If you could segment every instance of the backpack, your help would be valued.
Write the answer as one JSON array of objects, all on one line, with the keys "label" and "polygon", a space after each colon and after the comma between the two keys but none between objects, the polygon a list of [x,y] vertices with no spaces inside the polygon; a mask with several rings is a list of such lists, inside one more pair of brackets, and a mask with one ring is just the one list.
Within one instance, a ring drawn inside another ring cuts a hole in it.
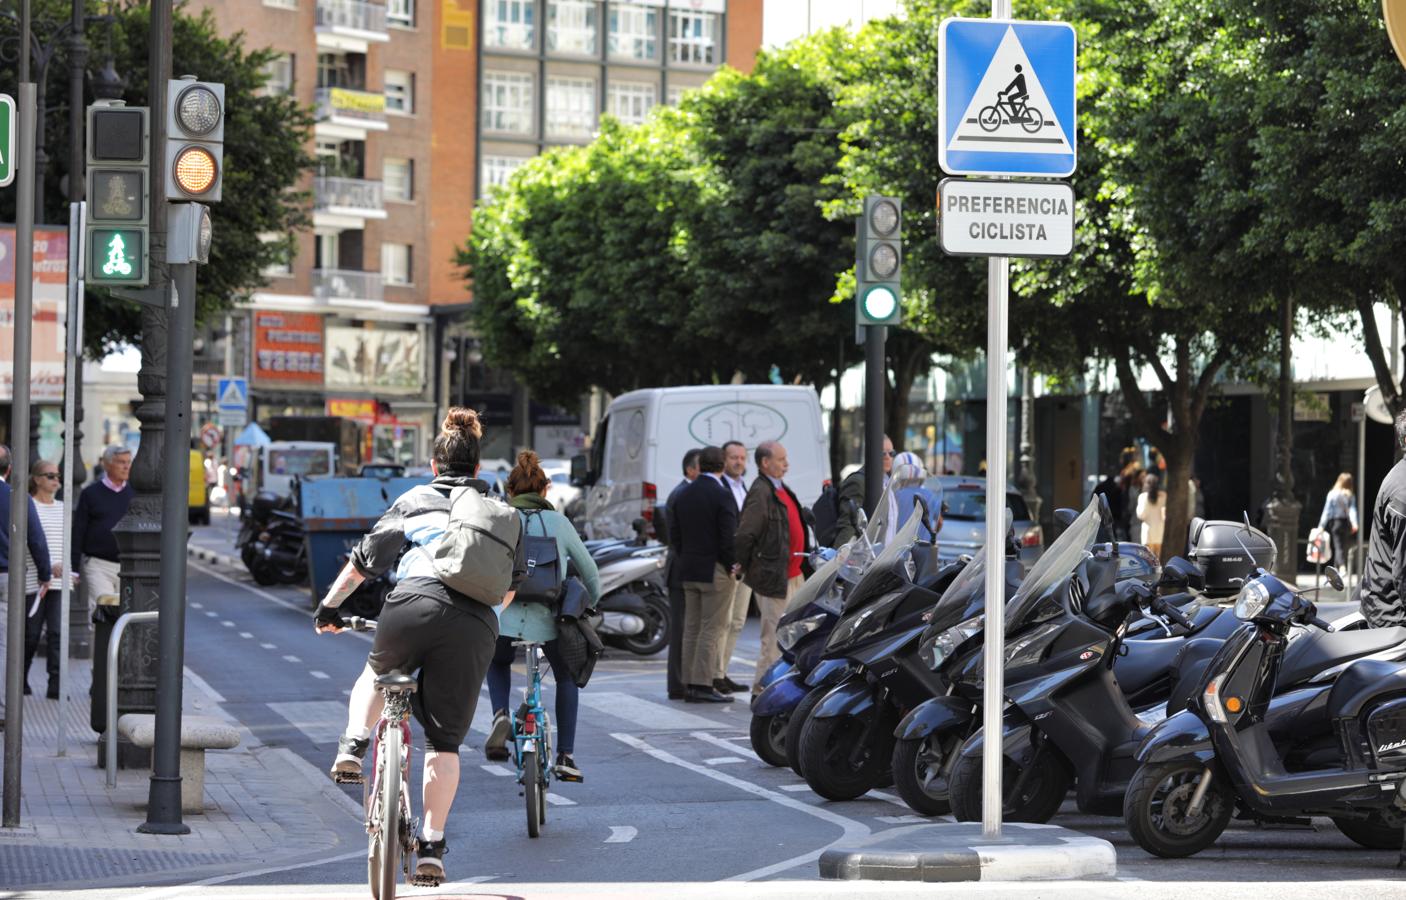
[{"label": "backpack", "polygon": [[[528,574],[516,589],[515,602],[538,603],[555,607],[561,595],[563,583],[563,562],[560,558],[559,547],[555,538],[548,533],[544,536],[524,534],[522,539]],[[542,525],[544,531],[549,531],[540,518],[540,510],[523,511],[529,522],[534,520]]]},{"label": "backpack", "polygon": [[448,587],[486,605],[498,606],[510,588],[522,526],[517,511],[502,500],[485,495],[473,487],[454,487],[450,494],[450,508],[445,532],[432,551],[432,563],[436,576]]},{"label": "backpack", "polygon": [[839,493],[833,484],[826,484],[812,508],[816,540],[820,546],[828,547],[832,546],[838,529],[840,508],[839,503]]}]

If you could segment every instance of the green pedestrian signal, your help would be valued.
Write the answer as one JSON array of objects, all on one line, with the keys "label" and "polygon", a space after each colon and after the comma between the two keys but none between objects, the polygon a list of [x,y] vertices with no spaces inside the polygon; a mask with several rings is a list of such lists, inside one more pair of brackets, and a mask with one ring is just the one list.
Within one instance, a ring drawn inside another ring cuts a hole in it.
[{"label": "green pedestrian signal", "polygon": [[89,234],[89,264],[87,268],[87,279],[94,283],[114,283],[143,285],[147,283],[146,246],[146,231],[139,229],[92,228]]},{"label": "green pedestrian signal", "polygon": [[14,153],[15,149],[17,121],[15,113],[15,103],[12,96],[0,93],[0,188],[11,184],[15,176]]},{"label": "green pedestrian signal", "polygon": [[864,199],[863,212],[857,223],[856,258],[856,321],[859,326],[887,326],[901,324],[901,200],[895,197],[869,196]]}]

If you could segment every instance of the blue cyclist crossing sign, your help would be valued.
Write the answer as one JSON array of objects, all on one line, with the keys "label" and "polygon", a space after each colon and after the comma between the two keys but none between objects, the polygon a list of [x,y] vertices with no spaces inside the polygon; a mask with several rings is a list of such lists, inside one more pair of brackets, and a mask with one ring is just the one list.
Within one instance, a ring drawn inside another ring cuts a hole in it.
[{"label": "blue cyclist crossing sign", "polygon": [[952,18],[942,21],[939,38],[939,151],[941,168],[951,175],[1063,177],[1073,174],[1076,165],[1075,32],[1068,23]]}]

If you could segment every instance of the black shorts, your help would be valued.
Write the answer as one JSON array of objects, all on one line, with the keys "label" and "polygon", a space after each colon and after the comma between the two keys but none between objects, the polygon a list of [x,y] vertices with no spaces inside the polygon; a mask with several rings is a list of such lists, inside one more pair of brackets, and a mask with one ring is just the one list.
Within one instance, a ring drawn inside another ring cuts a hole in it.
[{"label": "black shorts", "polygon": [[495,649],[498,630],[496,615],[489,607],[471,602],[458,604],[441,600],[407,582],[397,586],[388,596],[380,618],[368,664],[378,676],[395,670],[409,675],[418,670],[418,688],[413,701],[414,712],[423,727],[430,750],[456,752],[467,735],[484,679]]}]

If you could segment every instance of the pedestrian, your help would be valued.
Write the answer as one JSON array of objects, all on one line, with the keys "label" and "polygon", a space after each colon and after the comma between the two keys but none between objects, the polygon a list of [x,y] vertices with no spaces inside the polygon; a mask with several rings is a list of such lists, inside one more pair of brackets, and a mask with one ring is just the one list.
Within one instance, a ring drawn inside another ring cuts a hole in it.
[{"label": "pedestrian", "polygon": [[1102,495],[1107,502],[1114,523],[1120,523],[1127,517],[1125,508],[1127,495],[1125,494],[1121,478],[1116,471],[1106,476],[1092,491],[1093,496]]},{"label": "pedestrian", "polygon": [[[745,623],[752,599],[753,589],[743,580],[734,579],[732,583],[731,616],[719,669],[713,682],[715,688],[724,693],[738,693],[746,690],[745,686],[729,678],[728,668]],[[748,493],[745,481],[747,461],[746,447],[736,440],[724,443],[724,483],[730,489],[737,508],[739,518]]]},{"label": "pedestrian", "polygon": [[70,571],[84,584],[90,610],[95,604],[116,605],[120,595],[119,554],[112,528],[127,514],[134,492],[129,483],[132,454],[126,446],[109,445],[100,457],[104,476],[85,487],[79,495],[74,513]]},{"label": "pedestrian", "polygon": [[924,520],[920,526],[919,539],[936,544],[937,533],[941,530],[943,493],[939,483],[933,489],[926,485],[927,474],[921,458],[915,453],[905,451],[895,456],[891,478],[898,479],[894,492],[898,508],[895,532],[903,527],[913,515],[920,514],[917,501],[922,500]]},{"label": "pedestrian", "polygon": [[675,501],[680,574],[685,594],[685,626],[682,650],[687,702],[732,703],[733,697],[717,690],[712,681],[719,668],[730,622],[737,514],[736,504],[722,477],[726,457],[720,447],[711,446],[703,449],[699,457],[700,476],[684,490]]},{"label": "pedestrian", "polygon": [[[41,583],[37,566],[26,569],[25,594],[34,598],[27,610],[24,655],[24,677],[27,685],[28,672],[38,648],[41,636],[45,637],[48,686],[46,697],[58,700],[60,687],[60,657],[61,593],[56,586],[40,595]],[[58,467],[55,463],[40,459],[31,466],[28,488],[49,552],[50,567],[53,578],[63,578],[62,543],[64,523],[63,506],[55,499],[61,485]]]},{"label": "pedestrian", "polygon": [[[1390,470],[1379,487],[1374,505],[1367,554],[1361,581],[1361,612],[1371,627],[1385,627],[1406,625],[1406,604],[1403,600],[1402,586],[1406,584],[1406,457],[1402,457]],[[1406,450],[1406,410],[1396,416],[1394,434],[1398,451]]]},{"label": "pedestrian", "polygon": [[[573,758],[580,691],[561,653],[557,638],[557,606],[518,599],[501,612],[495,653],[487,671],[487,683],[494,716],[484,753],[489,759],[501,761],[509,758],[506,744],[511,728],[507,713],[511,683],[511,666],[518,653],[513,641],[541,642],[555,680],[555,706],[558,749],[553,773],[561,781],[578,782],[585,780]],[[597,567],[569,519],[553,507],[546,496],[552,483],[535,452],[527,450],[521,452],[505,483],[510,505],[519,511],[524,536],[552,537],[557,544],[557,558],[565,563],[568,558],[575,575],[583,582],[593,609],[600,602],[600,582]]]},{"label": "pedestrian", "polygon": [[1160,489],[1160,478],[1156,475],[1148,474],[1143,481],[1144,492],[1139,495],[1135,514],[1141,523],[1140,542],[1151,550],[1154,555],[1160,557],[1165,519],[1165,495]]},{"label": "pedestrian", "polygon": [[1206,514],[1204,494],[1199,476],[1194,475],[1189,479],[1188,488],[1190,497],[1189,506],[1193,517],[1204,519]]},{"label": "pedestrian", "polygon": [[676,516],[676,499],[699,475],[698,461],[701,450],[696,448],[687,451],[682,458],[683,480],[671,490],[665,505],[666,539],[669,545],[666,567],[666,582],[669,594],[670,622],[666,681],[668,698],[672,700],[686,700],[687,687],[683,677],[683,638],[686,610],[678,547],[678,526]]},{"label": "pedestrian", "polygon": [[760,649],[751,688],[753,696],[761,693],[761,678],[781,655],[776,639],[777,624],[791,596],[804,580],[801,571],[804,555],[813,546],[802,519],[800,503],[793,490],[783,482],[789,467],[785,447],[776,441],[765,441],[753,452],[759,473],[748,492],[740,517],[736,540],[736,557],[745,583],[751,588],[759,609],[761,621]]},{"label": "pedestrian", "polygon": [[[859,536],[860,530],[857,513],[863,508],[866,485],[866,470],[861,467],[843,481],[839,493],[839,517],[835,540],[837,547]],[[883,528],[879,533],[879,543],[886,543],[897,530],[898,511],[896,500],[891,494]],[[882,460],[885,488],[892,470],[895,453],[894,444],[888,436],[883,437]]]},{"label": "pedestrian", "polygon": [[1351,473],[1344,472],[1339,475],[1333,488],[1328,492],[1318,526],[1330,535],[1332,543],[1332,564],[1341,567],[1347,566],[1347,550],[1350,537],[1357,534],[1359,527],[1358,510],[1354,492],[1355,488],[1354,479]]},{"label": "pedestrian", "polygon": [[1131,541],[1135,535],[1133,523],[1136,518],[1137,502],[1131,498],[1140,496],[1143,490],[1145,471],[1141,465],[1134,461],[1126,465],[1122,470],[1121,483],[1124,496],[1123,515],[1115,520],[1115,534],[1120,541]]},{"label": "pedestrian", "polygon": [[[28,619],[37,602],[47,592],[48,582],[52,579],[51,556],[43,527],[33,500],[25,494],[21,494],[28,507],[27,544],[36,578],[36,589],[22,598],[26,614],[26,637],[28,633]],[[6,524],[0,530],[0,600],[8,601],[9,582],[8,577],[11,550],[9,526],[12,497],[11,477],[12,457],[8,446],[0,445],[0,504],[0,521]],[[50,697],[57,697],[58,682],[56,676],[50,683]],[[24,695],[32,695],[26,676],[23,691]],[[53,658],[56,662],[58,657],[56,653]]]}]

